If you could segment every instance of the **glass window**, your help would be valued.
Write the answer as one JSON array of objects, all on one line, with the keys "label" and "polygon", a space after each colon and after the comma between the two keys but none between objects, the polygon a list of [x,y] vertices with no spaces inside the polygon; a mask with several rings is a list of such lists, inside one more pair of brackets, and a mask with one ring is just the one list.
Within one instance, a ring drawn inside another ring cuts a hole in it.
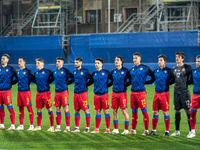
[{"label": "glass window", "polygon": [[[110,9],[110,22],[114,22],[114,9]],[[108,22],[108,9],[106,9],[106,13],[107,19],[106,17],[106,22]]]},{"label": "glass window", "polygon": [[11,15],[10,14],[6,14],[5,16],[6,20],[6,26],[11,20]]},{"label": "glass window", "polygon": [[[128,19],[133,13],[137,13],[137,8],[126,8],[126,19]],[[131,17],[131,19],[132,19],[132,18]]]},{"label": "glass window", "polygon": [[[87,10],[86,13],[86,23],[95,23],[96,21],[96,10]],[[98,22],[101,22],[101,10],[98,10]]]},{"label": "glass window", "polygon": [[168,8],[168,14],[169,20],[182,20],[182,9],[178,8]]}]

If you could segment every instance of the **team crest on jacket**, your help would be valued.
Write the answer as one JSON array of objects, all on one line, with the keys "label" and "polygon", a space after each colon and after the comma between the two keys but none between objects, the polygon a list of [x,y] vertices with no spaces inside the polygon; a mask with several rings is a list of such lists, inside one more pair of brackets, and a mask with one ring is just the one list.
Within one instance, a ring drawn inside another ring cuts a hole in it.
[{"label": "team crest on jacket", "polygon": [[182,71],[185,71],[185,68],[183,68]]},{"label": "team crest on jacket", "polygon": [[104,75],[104,73],[101,74]]},{"label": "team crest on jacket", "polygon": [[63,74],[63,71],[60,73]]},{"label": "team crest on jacket", "polygon": [[140,70],[143,70],[143,68],[140,68]]},{"label": "team crest on jacket", "polygon": [[44,71],[41,73],[44,74]]},{"label": "team crest on jacket", "polygon": [[83,72],[81,72],[81,75],[83,75]]},{"label": "team crest on jacket", "polygon": [[123,70],[121,73],[122,74],[124,74]]},{"label": "team crest on jacket", "polygon": [[24,76],[26,73],[27,72],[23,72]]},{"label": "team crest on jacket", "polygon": [[164,73],[167,73],[167,70],[165,70]]},{"label": "team crest on jacket", "polygon": [[8,69],[6,69],[6,72],[8,72]]}]

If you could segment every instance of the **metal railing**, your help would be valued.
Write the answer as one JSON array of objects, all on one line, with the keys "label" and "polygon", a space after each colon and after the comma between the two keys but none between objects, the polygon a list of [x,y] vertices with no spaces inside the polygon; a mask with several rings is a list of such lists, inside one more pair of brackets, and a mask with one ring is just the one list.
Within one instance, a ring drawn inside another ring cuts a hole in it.
[{"label": "metal railing", "polygon": [[[142,13],[134,13],[120,26],[116,32],[120,32],[120,33],[125,31],[128,32],[133,28],[135,24],[140,24],[140,26],[143,24],[145,24],[153,17],[162,9],[162,7],[158,7],[161,9],[157,10],[157,6],[155,5],[161,5],[163,2],[163,0],[156,0]],[[129,26],[133,26],[131,27]]]},{"label": "metal railing", "polygon": [[29,22],[33,19],[35,11],[37,10],[37,2],[35,2],[27,11],[22,17],[21,19],[11,19],[11,20],[4,28],[0,34],[2,36],[8,37],[12,33],[13,36],[16,36]]},{"label": "metal railing", "polygon": [[21,19],[11,19],[11,20],[2,31],[0,35],[3,36],[7,37],[12,33],[15,35],[17,35],[17,31],[19,28],[22,21]]}]

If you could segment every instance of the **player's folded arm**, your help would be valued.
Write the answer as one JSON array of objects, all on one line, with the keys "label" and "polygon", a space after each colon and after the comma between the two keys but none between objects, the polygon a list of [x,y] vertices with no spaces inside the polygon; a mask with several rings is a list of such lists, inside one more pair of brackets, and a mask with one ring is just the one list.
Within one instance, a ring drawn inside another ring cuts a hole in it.
[{"label": "player's folded arm", "polygon": [[155,80],[154,72],[148,67],[146,69],[147,75],[151,77],[151,79],[146,81],[145,80],[145,84],[152,84]]},{"label": "player's folded arm", "polygon": [[[67,85],[72,84],[74,81],[74,75],[69,71],[66,73],[68,74],[68,78]],[[70,79],[70,80],[69,81],[69,79]]]},{"label": "player's folded arm", "polygon": [[50,71],[49,75],[48,82],[49,83],[51,84],[54,80],[53,72]]}]

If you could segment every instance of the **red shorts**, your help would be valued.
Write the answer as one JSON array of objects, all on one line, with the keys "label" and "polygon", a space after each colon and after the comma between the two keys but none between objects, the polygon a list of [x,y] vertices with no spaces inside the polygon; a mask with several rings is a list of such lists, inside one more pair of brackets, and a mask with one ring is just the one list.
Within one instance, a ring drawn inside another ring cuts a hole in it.
[{"label": "red shorts", "polygon": [[54,102],[54,106],[58,107],[63,106],[64,106],[68,105],[69,99],[69,92],[68,91],[64,91],[60,93],[55,92]]},{"label": "red shorts", "polygon": [[169,99],[170,95],[169,90],[168,92],[158,93],[156,91],[153,99],[153,111],[157,111],[160,110],[165,111],[169,111]]},{"label": "red shorts", "polygon": [[18,107],[22,106],[26,107],[31,106],[31,91],[27,91],[25,92],[18,92],[17,95],[17,105]]},{"label": "red shorts", "polygon": [[74,92],[74,109],[77,110],[81,110],[79,109],[85,110],[89,108],[88,97],[88,93],[86,92],[78,94],[76,94]]},{"label": "red shorts", "polygon": [[191,105],[190,108],[192,108],[196,109],[200,108],[200,95],[193,94],[192,97]]},{"label": "red shorts", "polygon": [[112,100],[111,101],[112,107],[110,108],[114,109],[118,109],[120,107],[122,109],[128,108],[127,107],[127,93],[126,92],[124,93],[118,93],[112,92]]},{"label": "red shorts", "polygon": [[12,104],[12,101],[11,90],[7,90],[9,91],[0,91],[0,105],[8,105]]},{"label": "red shorts", "polygon": [[36,97],[36,108],[43,108],[45,105],[48,110],[49,107],[50,109],[52,105],[51,100],[51,92],[49,91],[47,92],[45,92],[41,93],[37,92]]},{"label": "red shorts", "polygon": [[109,109],[109,94],[107,93],[108,94],[100,95],[95,95],[94,93],[94,109],[97,110],[105,109]]},{"label": "red shorts", "polygon": [[137,109],[138,107],[142,110],[147,108],[147,107],[146,92],[131,92],[131,95],[130,100],[131,98],[130,106],[131,104],[131,109]]}]

